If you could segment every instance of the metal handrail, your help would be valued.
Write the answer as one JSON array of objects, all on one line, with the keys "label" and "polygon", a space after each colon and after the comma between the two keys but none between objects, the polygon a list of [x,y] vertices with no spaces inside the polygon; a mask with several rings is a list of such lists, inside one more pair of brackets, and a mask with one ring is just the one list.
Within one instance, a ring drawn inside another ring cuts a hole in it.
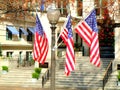
[{"label": "metal handrail", "polygon": [[48,79],[49,81],[49,75],[50,77],[49,72],[50,74],[49,67],[46,72],[42,75],[42,87],[44,87],[44,85],[47,81]]},{"label": "metal handrail", "polygon": [[104,88],[107,82],[109,77],[112,72],[112,60],[109,64],[103,77],[103,90],[104,90]]}]

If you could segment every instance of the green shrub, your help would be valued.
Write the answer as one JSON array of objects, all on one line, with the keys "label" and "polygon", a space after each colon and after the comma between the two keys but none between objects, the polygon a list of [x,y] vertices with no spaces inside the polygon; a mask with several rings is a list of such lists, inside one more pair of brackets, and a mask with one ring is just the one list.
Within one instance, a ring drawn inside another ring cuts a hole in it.
[{"label": "green shrub", "polygon": [[2,66],[2,70],[4,70],[8,72],[8,66]]},{"label": "green shrub", "polygon": [[34,69],[36,73],[40,74],[41,72],[41,68],[36,68]]},{"label": "green shrub", "polygon": [[35,72],[33,73],[32,74],[32,78],[40,79],[39,78],[39,74]]},{"label": "green shrub", "polygon": [[120,80],[120,71],[118,71],[118,75],[117,76],[119,82]]},{"label": "green shrub", "polygon": [[119,82],[120,80],[120,75],[117,76],[118,80]]}]

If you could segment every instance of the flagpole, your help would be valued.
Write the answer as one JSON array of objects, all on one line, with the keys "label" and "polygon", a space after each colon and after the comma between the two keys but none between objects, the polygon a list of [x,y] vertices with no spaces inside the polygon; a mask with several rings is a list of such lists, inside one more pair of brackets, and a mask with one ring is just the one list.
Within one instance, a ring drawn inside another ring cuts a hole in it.
[{"label": "flagpole", "polygon": [[55,49],[53,48],[55,44],[55,31],[56,27],[57,26],[53,25],[50,27],[52,31],[52,35],[51,48],[51,79],[50,83],[51,81],[50,90],[55,90],[55,68],[56,64],[55,55]]}]

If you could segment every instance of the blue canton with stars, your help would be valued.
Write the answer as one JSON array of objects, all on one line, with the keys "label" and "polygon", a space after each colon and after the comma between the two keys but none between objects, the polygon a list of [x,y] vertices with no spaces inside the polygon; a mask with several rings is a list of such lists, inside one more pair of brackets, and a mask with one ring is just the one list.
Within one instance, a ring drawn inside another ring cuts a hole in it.
[{"label": "blue canton with stars", "polygon": [[98,33],[97,23],[96,18],[96,13],[95,8],[85,20],[87,24],[91,27],[94,32]]},{"label": "blue canton with stars", "polygon": [[36,31],[34,32],[38,32],[39,35],[43,36],[43,32],[44,33],[42,25],[37,14],[36,15],[36,30],[35,28]]},{"label": "blue canton with stars", "polygon": [[72,36],[72,30],[71,25],[72,27],[71,22],[71,17],[69,15],[68,21],[66,25],[66,27],[68,30],[68,38],[71,38]]}]

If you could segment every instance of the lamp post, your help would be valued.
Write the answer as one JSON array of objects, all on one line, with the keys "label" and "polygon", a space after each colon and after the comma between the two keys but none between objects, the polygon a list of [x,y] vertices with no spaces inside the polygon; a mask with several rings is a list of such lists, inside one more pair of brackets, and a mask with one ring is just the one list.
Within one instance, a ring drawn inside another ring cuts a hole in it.
[{"label": "lamp post", "polygon": [[51,85],[50,86],[50,90],[55,90],[55,69],[56,65],[55,52],[54,45],[55,47],[55,40],[56,42],[55,37],[55,32],[56,26],[55,26],[57,23],[59,19],[60,13],[60,11],[55,7],[55,3],[53,2],[49,8],[48,7],[47,15],[49,22],[51,25],[51,27],[50,27],[52,31],[51,36],[52,34],[51,43],[51,71],[50,69],[51,73],[50,83]]}]

